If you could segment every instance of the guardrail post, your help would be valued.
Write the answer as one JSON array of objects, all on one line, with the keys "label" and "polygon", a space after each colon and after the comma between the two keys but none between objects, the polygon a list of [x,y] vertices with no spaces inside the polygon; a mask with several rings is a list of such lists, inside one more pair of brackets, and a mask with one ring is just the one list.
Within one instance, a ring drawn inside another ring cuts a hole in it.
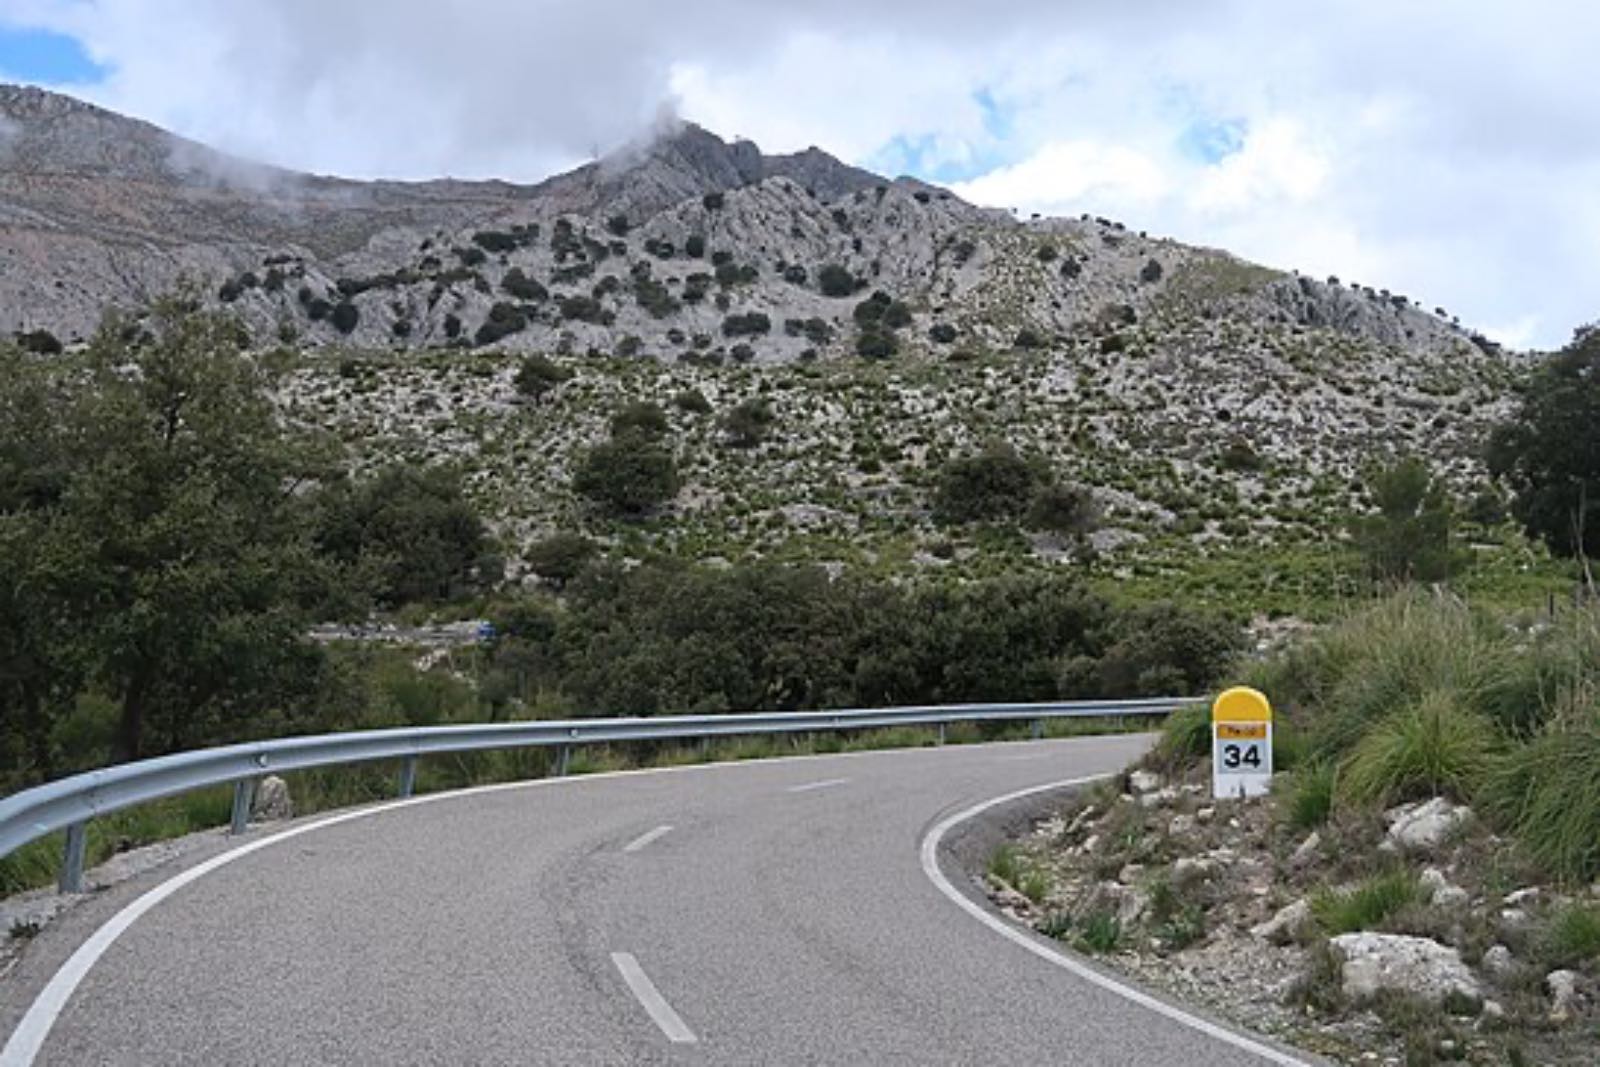
[{"label": "guardrail post", "polygon": [[946,723],[940,722],[937,728],[937,744],[943,746],[946,742]]},{"label": "guardrail post", "polygon": [[412,796],[414,792],[417,766],[417,758],[409,755],[402,760],[399,773],[398,796],[402,798],[407,798]]},{"label": "guardrail post", "polygon": [[563,777],[567,775],[569,767],[571,754],[571,745],[563,745],[559,747],[556,771],[556,776]]},{"label": "guardrail post", "polygon": [[1032,739],[1037,741],[1043,739],[1044,729],[1044,724],[1042,719],[1036,719],[1032,721],[1031,728]]},{"label": "guardrail post", "polygon": [[256,787],[256,779],[243,779],[235,783],[235,787],[231,813],[230,833],[234,835],[242,834],[247,829]]},{"label": "guardrail post", "polygon": [[59,890],[64,893],[81,893],[86,857],[87,825],[84,821],[70,825],[67,829],[64,856],[58,884]]}]

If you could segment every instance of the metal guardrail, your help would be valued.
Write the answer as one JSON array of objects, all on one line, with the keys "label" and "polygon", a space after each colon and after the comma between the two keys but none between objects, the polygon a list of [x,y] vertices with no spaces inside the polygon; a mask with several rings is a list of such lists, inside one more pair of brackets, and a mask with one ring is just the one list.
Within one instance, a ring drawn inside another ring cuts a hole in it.
[{"label": "metal guardrail", "polygon": [[1112,701],[978,704],[807,712],[552,721],[375,730],[262,741],[176,754],[87,772],[0,798],[0,859],[28,843],[61,829],[68,831],[59,885],[64,892],[81,892],[89,819],[139,804],[211,786],[235,784],[230,830],[237,834],[246,828],[258,780],[266,775],[341,764],[399,759],[398,795],[412,795],[418,758],[426,755],[535,746],[558,748],[557,774],[566,774],[572,746],[595,743],[661,740],[937,725],[941,744],[949,723],[1032,720],[1034,737],[1041,737],[1044,719],[1159,716],[1194,701],[1184,698]]}]

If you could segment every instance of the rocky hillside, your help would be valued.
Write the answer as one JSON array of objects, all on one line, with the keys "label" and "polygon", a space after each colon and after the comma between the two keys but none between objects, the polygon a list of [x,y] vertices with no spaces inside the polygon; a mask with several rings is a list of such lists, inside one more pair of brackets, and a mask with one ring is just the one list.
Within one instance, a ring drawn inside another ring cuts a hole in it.
[{"label": "rocky hillside", "polygon": [[[933,523],[929,505],[940,466],[999,438],[1048,463],[1060,479],[1091,488],[1103,520],[1094,544],[1115,574],[1254,545],[1327,544],[1354,503],[1352,477],[1373,459],[1409,452],[1425,455],[1463,491],[1477,485],[1482,434],[1506,410],[1517,360],[1400,294],[1279,272],[1095,218],[1019,220],[911,179],[885,180],[815,150],[775,157],[687,124],[539,185],[348,182],[256,167],[62,96],[0,88],[0,331],[48,330],[68,342],[88,333],[106,305],[137,306],[186,276],[248,324],[257,343],[289,353],[282,401],[291,417],[344,438],[358,467],[397,458],[458,461],[515,558],[533,539],[577,528],[630,554],[648,546],[696,558],[772,555],[968,573],[1079,557],[1082,550],[1042,534],[988,542]],[[682,489],[651,521],[619,523],[601,515],[571,488],[574,468],[617,410],[642,401],[664,408]],[[548,353],[565,379],[535,400],[513,384],[524,355]],[[756,400],[771,419],[758,441],[728,433],[727,414]]]}]

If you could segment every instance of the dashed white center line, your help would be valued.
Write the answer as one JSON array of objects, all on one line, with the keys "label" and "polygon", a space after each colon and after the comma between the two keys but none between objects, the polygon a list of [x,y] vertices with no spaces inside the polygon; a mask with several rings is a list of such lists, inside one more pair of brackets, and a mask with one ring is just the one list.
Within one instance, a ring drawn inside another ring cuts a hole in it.
[{"label": "dashed white center line", "polygon": [[625,846],[622,851],[626,853],[637,852],[662,837],[674,828],[669,825],[663,825],[645,833]]},{"label": "dashed white center line", "polygon": [[698,1039],[667,1002],[630,953],[611,953],[611,958],[630,990],[671,1043],[684,1044],[697,1043]]},{"label": "dashed white center line", "polygon": [[839,778],[808,783],[787,788],[785,792],[794,793],[801,793],[828,788],[849,783],[849,779]]}]

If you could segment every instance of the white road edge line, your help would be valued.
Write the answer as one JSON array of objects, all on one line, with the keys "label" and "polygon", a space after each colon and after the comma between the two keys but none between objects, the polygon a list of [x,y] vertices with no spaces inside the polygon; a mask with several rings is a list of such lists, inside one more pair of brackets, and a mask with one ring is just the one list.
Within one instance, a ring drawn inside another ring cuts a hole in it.
[{"label": "white road edge line", "polygon": [[[37,996],[0,1051],[0,1067],[31,1067],[60,1015],[81,982],[106,951],[140,917],[184,887],[211,872],[259,850],[309,832],[419,804],[472,797],[495,792],[541,787],[572,786],[615,778],[749,768],[817,760],[868,759],[901,753],[941,754],[980,751],[1000,742],[938,748],[865,751],[846,753],[797,755],[753,761],[737,761],[605,772],[587,775],[497,783],[385,802],[320,819],[231,849],[154,887],[127,905],[77,948]],[[1079,739],[1056,739],[1035,744],[1071,744]]]},{"label": "white road edge line", "polygon": [[843,778],[836,778],[808,783],[787,788],[785,791],[789,793],[801,793],[828,788],[849,783],[849,779]]},{"label": "white road edge line", "polygon": [[640,850],[662,837],[674,828],[670,825],[662,825],[643,834],[628,844],[621,850],[625,853],[632,853]]},{"label": "white road edge line", "polygon": [[1113,776],[1097,775],[1055,782],[1017,791],[980,803],[946,818],[930,829],[921,841],[920,854],[922,870],[939,891],[971,916],[992,930],[1038,957],[1070,972],[1081,979],[1174,1021],[1283,1067],[1311,1067],[1310,1063],[1225,1028],[1127,985],[1045,945],[991,914],[953,886],[938,865],[938,849],[943,839],[952,829],[992,808],[1039,793],[1094,783]]},{"label": "white road edge line", "polygon": [[667,1002],[630,953],[613,952],[611,958],[630,990],[652,1019],[670,1041],[676,1044],[694,1044],[699,1040]]}]

